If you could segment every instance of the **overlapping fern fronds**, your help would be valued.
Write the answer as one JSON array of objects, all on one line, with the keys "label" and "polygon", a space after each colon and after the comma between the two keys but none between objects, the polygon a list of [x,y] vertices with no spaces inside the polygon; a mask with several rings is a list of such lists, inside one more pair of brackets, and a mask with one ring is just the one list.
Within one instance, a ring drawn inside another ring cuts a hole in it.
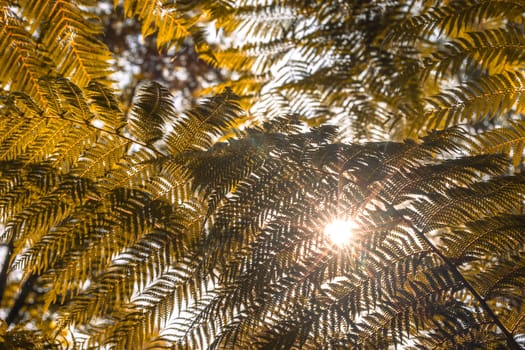
[{"label": "overlapping fern fronds", "polygon": [[[286,110],[289,115],[297,114],[314,127],[328,120],[335,124],[339,124],[344,135],[365,139],[379,139],[385,124],[390,125],[397,115],[403,115],[421,107],[418,102],[419,90],[416,78],[417,62],[410,47],[400,53],[386,50],[381,45],[381,40],[387,30],[401,20],[408,5],[403,1],[384,4],[378,2],[342,3],[338,1],[318,2],[268,2],[257,5],[247,1],[238,3],[236,11],[228,13],[217,22],[226,32],[245,39],[231,47],[215,52],[213,63],[239,73],[239,79],[224,84],[252,101],[254,115],[263,121],[278,115],[279,111]],[[400,103],[399,95],[404,96],[404,102]],[[278,108],[274,103],[279,100]]]},{"label": "overlapping fern fronds", "polygon": [[[157,35],[158,47],[171,46],[191,35],[204,59],[239,73],[239,79],[207,91],[216,92],[188,111],[176,111],[169,91],[153,81],[140,84],[128,110],[122,109],[108,79],[109,53],[96,37],[102,33],[90,11],[91,1],[0,1],[0,61],[13,69],[0,67],[0,247],[6,258],[0,267],[0,307],[7,317],[0,324],[0,343],[25,346],[30,335],[42,346],[129,349],[321,349],[456,348],[525,348],[525,257],[524,222],[525,179],[520,172],[523,149],[523,4],[519,0],[428,1],[287,1],[256,3],[203,2],[123,1],[124,13],[141,21],[144,35]],[[203,30],[206,20],[212,20],[229,35],[248,36],[238,46],[210,52]],[[338,247],[323,231],[334,220],[352,220],[355,224],[352,241]],[[249,112],[262,122],[247,129],[242,123]],[[395,142],[383,139],[409,135],[421,137]],[[252,105],[248,113],[241,106],[248,100]],[[509,167],[507,155],[513,155],[514,168]],[[355,142],[341,142],[350,135]]]},{"label": "overlapping fern fronds", "polygon": [[[387,134],[395,139],[424,134],[434,128],[445,128],[459,123],[474,123],[515,111],[515,100],[521,96],[522,83],[519,77],[523,68],[523,14],[525,10],[521,1],[455,1],[445,4],[433,1],[400,1],[390,2],[368,1],[350,4],[333,1],[300,3],[294,2],[270,2],[256,6],[248,2],[241,2],[236,10],[219,21],[227,31],[246,38],[245,42],[216,53],[216,64],[240,73],[239,80],[225,83],[239,93],[253,99],[254,86],[262,97],[253,102],[255,115],[264,120],[276,115],[274,100],[280,100],[277,109],[300,115],[313,126],[328,121],[342,125],[342,136],[366,139],[382,139]],[[493,105],[497,110],[482,107]]]}]

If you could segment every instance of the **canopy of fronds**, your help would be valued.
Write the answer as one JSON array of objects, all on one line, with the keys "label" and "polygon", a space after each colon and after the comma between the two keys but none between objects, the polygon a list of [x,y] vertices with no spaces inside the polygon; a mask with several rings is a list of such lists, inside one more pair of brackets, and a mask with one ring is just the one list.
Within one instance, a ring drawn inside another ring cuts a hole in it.
[{"label": "canopy of fronds", "polygon": [[[100,39],[104,33],[91,0],[0,0],[0,247],[3,257],[0,267],[0,348],[161,349],[386,349],[396,346],[417,349],[525,348],[525,178],[521,171],[525,141],[524,100],[525,5],[521,0],[433,1],[171,1],[123,0],[124,15],[141,21],[143,36],[156,35],[159,49],[176,47],[190,36],[201,59],[232,72],[233,80],[208,89],[196,107],[186,111],[175,110],[170,91],[154,81],[138,83],[130,106],[121,106],[110,71],[112,54]],[[353,238],[343,246],[335,245],[323,231],[333,220],[353,220]],[[225,37],[221,48],[206,41],[212,23]]]}]

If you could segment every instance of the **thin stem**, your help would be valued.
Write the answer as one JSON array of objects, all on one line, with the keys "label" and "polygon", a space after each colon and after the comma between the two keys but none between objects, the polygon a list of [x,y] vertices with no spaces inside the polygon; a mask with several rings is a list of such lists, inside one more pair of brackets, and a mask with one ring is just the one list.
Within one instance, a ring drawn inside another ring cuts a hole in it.
[{"label": "thin stem", "polygon": [[486,313],[492,320],[497,327],[502,331],[506,338],[509,349],[516,350],[520,350],[521,348],[514,338],[510,331],[504,326],[500,320],[487,303],[486,301],[466,279],[452,262],[426,237],[422,231],[415,229],[416,232],[421,239],[426,242],[433,252],[440,257],[447,267],[451,270],[455,277],[461,281],[467,289],[474,297]]},{"label": "thin stem", "polygon": [[2,300],[4,295],[7,284],[7,279],[8,275],[9,265],[13,251],[13,246],[10,242],[6,244],[0,246],[0,247],[4,247],[8,249],[5,255],[4,260],[0,269],[0,304]]},{"label": "thin stem", "polygon": [[126,140],[130,142],[141,146],[150,150],[158,156],[162,157],[166,156],[165,154],[154,147],[154,146],[133,138],[124,135],[120,132],[110,129],[103,127],[98,127],[88,122],[83,123],[79,121],[69,117],[65,116],[53,116],[43,115],[42,118],[65,120],[77,124],[85,124],[88,128],[95,129],[102,132],[113,135]]},{"label": "thin stem", "polygon": [[18,319],[20,311],[24,306],[27,298],[32,290],[33,290],[33,286],[37,279],[38,279],[38,275],[31,275],[23,284],[13,306],[10,310],[8,315],[5,321],[9,325],[16,321]]}]

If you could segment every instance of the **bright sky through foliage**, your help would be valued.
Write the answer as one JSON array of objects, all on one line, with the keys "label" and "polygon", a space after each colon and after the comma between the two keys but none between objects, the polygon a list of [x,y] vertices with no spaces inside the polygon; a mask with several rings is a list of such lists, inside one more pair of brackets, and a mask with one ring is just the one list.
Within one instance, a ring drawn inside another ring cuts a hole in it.
[{"label": "bright sky through foliage", "polygon": [[325,227],[324,232],[336,246],[343,246],[349,243],[351,240],[355,230],[358,226],[353,220],[349,219],[345,220],[338,219],[328,223]]}]

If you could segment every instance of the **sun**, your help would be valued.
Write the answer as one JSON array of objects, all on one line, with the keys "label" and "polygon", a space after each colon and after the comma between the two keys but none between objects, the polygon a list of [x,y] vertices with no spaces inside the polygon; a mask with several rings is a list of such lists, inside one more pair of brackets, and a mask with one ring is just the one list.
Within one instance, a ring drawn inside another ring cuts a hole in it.
[{"label": "sun", "polygon": [[344,220],[338,219],[328,223],[325,227],[324,232],[330,239],[334,244],[341,247],[349,243],[351,240],[355,230],[358,226],[356,222],[350,219]]}]

